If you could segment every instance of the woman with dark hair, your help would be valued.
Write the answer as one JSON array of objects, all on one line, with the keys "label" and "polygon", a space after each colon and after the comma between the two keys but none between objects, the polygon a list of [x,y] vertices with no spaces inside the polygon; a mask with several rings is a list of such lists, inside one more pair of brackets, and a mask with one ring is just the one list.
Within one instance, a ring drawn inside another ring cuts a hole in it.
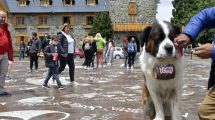
[{"label": "woman with dark hair", "polygon": [[123,50],[125,59],[124,60],[124,67],[126,67],[127,69],[128,59],[128,54],[127,50],[128,46],[128,38],[129,37],[125,36],[122,41],[123,43]]},{"label": "woman with dark hair", "polygon": [[105,55],[109,58],[107,66],[108,65],[112,65],[113,61],[113,55],[115,44],[114,46],[114,41],[111,39],[109,39],[108,45],[108,49],[106,54],[108,55]]},{"label": "woman with dark hair", "polygon": [[59,74],[64,70],[67,64],[68,64],[69,68],[70,81],[74,86],[74,84],[78,85],[78,84],[74,82],[74,74],[75,66],[74,61],[75,45],[76,43],[74,38],[71,34],[70,36],[70,25],[68,23],[64,23],[63,28],[62,26],[62,31],[58,33],[59,43],[62,47],[65,52],[65,57],[60,57],[59,59],[60,65],[58,71]]},{"label": "woman with dark hair", "polygon": [[84,49],[85,59],[85,66],[86,64],[85,69],[89,69],[87,70],[91,69],[90,65],[92,62],[93,56],[96,51],[96,44],[94,40],[93,36],[87,36],[84,41],[82,47],[83,51]]}]

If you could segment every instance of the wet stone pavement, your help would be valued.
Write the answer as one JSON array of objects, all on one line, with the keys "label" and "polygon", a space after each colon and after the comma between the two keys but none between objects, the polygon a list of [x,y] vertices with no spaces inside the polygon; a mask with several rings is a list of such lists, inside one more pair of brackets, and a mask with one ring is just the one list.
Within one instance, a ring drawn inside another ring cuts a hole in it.
[{"label": "wet stone pavement", "polygon": [[[29,62],[27,57],[25,60],[19,61],[16,59],[14,64],[14,68],[12,72],[12,79],[7,79],[5,88],[13,95],[10,97],[0,97],[0,119],[9,120],[142,120],[141,97],[141,86],[143,82],[142,74],[138,62],[136,62],[133,70],[128,70],[121,66],[123,60],[114,60],[114,65],[91,70],[84,70],[82,66],[83,59],[75,58],[76,69],[75,70],[75,81],[80,85],[69,85],[69,81],[68,68],[62,73],[60,78],[62,83],[68,87],[62,90],[58,90],[56,84],[50,79],[49,83],[50,89],[43,88],[42,85],[45,75],[46,70],[44,66],[44,61],[41,59],[39,63],[39,73],[33,72],[32,74],[27,72],[29,69]],[[182,115],[188,120],[198,120],[197,113],[196,111],[207,90],[207,81],[210,65],[210,60],[201,60],[194,57],[192,61],[188,55],[185,59],[185,71],[182,102]]]}]

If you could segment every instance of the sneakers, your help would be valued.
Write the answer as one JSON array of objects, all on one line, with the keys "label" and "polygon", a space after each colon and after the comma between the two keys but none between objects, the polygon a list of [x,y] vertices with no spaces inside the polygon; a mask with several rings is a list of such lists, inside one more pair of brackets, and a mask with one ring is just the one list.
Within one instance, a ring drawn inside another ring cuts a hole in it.
[{"label": "sneakers", "polygon": [[2,92],[1,94],[0,92],[0,97],[9,97],[13,95],[7,92]]},{"label": "sneakers", "polygon": [[42,87],[49,89],[50,88],[47,84],[43,84]]},{"label": "sneakers", "polygon": [[33,72],[32,68],[29,72],[28,70],[28,73],[32,73]]},{"label": "sneakers", "polygon": [[39,71],[37,70],[34,72],[39,73]]},{"label": "sneakers", "polygon": [[69,85],[73,85],[78,86],[79,84],[77,82],[73,81],[69,83],[71,84]]},{"label": "sneakers", "polygon": [[131,68],[132,69],[135,67],[132,65]]},{"label": "sneakers", "polygon": [[84,70],[88,69],[87,68],[87,66],[84,66]]},{"label": "sneakers", "polygon": [[62,85],[59,85],[58,88],[60,90],[65,89],[66,86]]}]

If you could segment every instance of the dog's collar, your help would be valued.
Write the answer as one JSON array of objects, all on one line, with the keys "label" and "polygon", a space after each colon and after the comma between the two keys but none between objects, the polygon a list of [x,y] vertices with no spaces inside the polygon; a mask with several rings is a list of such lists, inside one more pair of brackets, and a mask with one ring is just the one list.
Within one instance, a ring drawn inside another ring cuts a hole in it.
[{"label": "dog's collar", "polygon": [[172,64],[168,64],[166,65],[155,65],[153,69],[153,74],[156,79],[163,80],[169,80],[174,78],[175,76],[175,66]]}]

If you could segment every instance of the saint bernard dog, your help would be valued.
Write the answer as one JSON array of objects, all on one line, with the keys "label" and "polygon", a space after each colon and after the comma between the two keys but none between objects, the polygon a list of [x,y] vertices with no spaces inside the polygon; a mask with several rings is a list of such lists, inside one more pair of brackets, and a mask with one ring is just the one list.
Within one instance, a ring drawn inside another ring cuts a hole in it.
[{"label": "saint bernard dog", "polygon": [[141,69],[143,72],[145,81],[143,85],[142,93],[143,107],[144,120],[165,120],[165,116],[169,116],[171,120],[182,120],[181,115],[181,111],[180,113],[183,80],[183,71],[184,67],[183,62],[183,49],[176,49],[174,45],[174,38],[180,34],[180,28],[176,27],[170,23],[165,21],[159,21],[144,29],[141,37],[142,41],[141,45],[143,49],[140,58]]}]

